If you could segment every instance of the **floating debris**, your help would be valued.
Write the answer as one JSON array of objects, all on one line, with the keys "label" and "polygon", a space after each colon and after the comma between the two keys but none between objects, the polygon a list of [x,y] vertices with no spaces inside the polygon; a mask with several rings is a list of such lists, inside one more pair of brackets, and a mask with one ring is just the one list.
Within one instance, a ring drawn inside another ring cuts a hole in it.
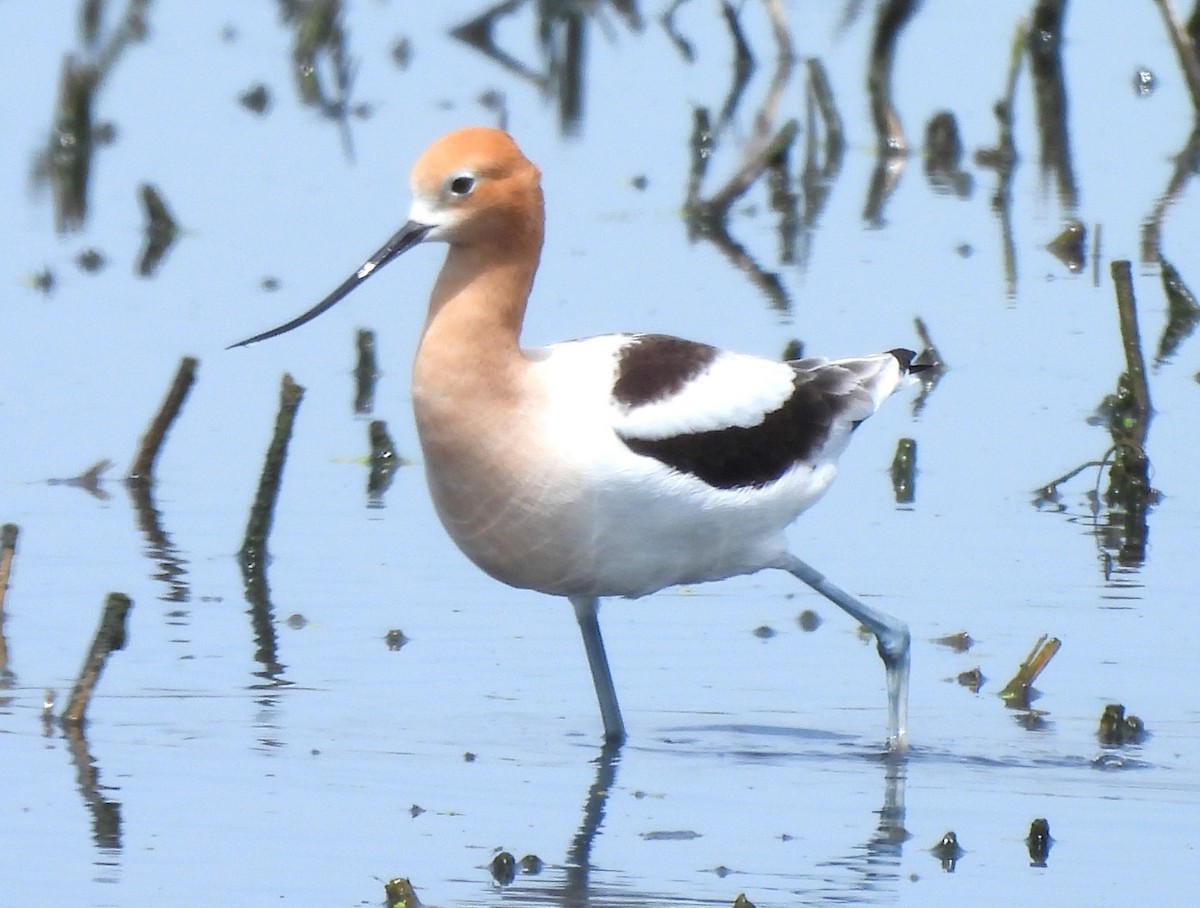
[{"label": "floating debris", "polygon": [[822,619],[818,613],[810,609],[805,609],[798,614],[796,621],[801,629],[807,632],[815,631],[822,624]]},{"label": "floating debris", "polygon": [[56,278],[54,272],[47,266],[41,271],[30,275],[27,282],[30,287],[35,290],[46,296],[50,296],[56,285]]},{"label": "floating debris", "polygon": [[974,641],[965,630],[955,633],[932,639],[933,643],[949,648],[955,652],[960,653],[966,652],[974,645]]},{"label": "floating debris", "polygon": [[411,883],[408,878],[395,878],[384,883],[386,903],[389,908],[419,908],[422,904],[417,896]]},{"label": "floating debris", "polygon": [[958,684],[967,688],[973,693],[978,693],[986,680],[979,667],[960,673],[956,679]]},{"label": "floating debris", "polygon": [[1152,94],[1156,87],[1156,78],[1151,70],[1145,67],[1138,67],[1135,72],[1132,81],[1133,87],[1136,95],[1140,97],[1146,97]]},{"label": "floating debris", "polygon": [[1037,818],[1032,821],[1028,835],[1026,839],[1031,866],[1038,867],[1046,867],[1048,855],[1053,842],[1048,822],[1045,818]]},{"label": "floating debris", "polygon": [[254,114],[261,116],[269,112],[272,99],[268,89],[263,83],[257,83],[238,95],[238,100],[242,107]]},{"label": "floating debris", "polygon": [[1126,715],[1124,704],[1109,704],[1104,708],[1097,733],[1101,743],[1107,746],[1118,746],[1128,744],[1139,744],[1144,741],[1146,734],[1144,723],[1140,718],[1132,714]]},{"label": "floating debris", "polygon": [[928,181],[935,192],[953,194],[962,198],[969,197],[973,187],[973,180],[970,174],[961,168],[963,148],[956,119],[951,111],[939,111],[926,126],[924,145],[924,168]]},{"label": "floating debris", "polygon": [[491,860],[490,869],[493,878],[500,886],[506,886],[512,883],[516,874],[516,859],[512,854],[506,851],[501,851]]},{"label": "floating debris", "polygon": [[964,852],[959,843],[955,832],[951,830],[947,832],[931,850],[940,863],[943,871],[951,873],[955,871],[956,864]]},{"label": "floating debris", "polygon": [[80,269],[86,273],[96,273],[102,270],[107,264],[107,259],[100,251],[92,247],[89,247],[79,252],[75,259],[76,264]]},{"label": "floating debris", "polygon": [[1082,271],[1086,262],[1086,226],[1077,219],[1071,219],[1059,235],[1046,245],[1046,249],[1063,263],[1073,275]]},{"label": "floating debris", "polygon": [[412,41],[406,36],[401,36],[394,41],[391,47],[390,54],[393,64],[402,71],[407,69],[411,62],[413,57],[413,50]]}]

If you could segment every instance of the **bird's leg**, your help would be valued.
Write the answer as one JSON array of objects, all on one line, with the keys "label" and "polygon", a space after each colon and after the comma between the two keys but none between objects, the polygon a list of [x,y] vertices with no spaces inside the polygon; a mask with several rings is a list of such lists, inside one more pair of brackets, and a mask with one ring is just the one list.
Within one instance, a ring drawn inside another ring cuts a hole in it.
[{"label": "bird's leg", "polygon": [[870,608],[829,581],[824,575],[791,553],[786,553],[776,566],[789,572],[859,621],[876,637],[878,651],[885,665],[888,697],[888,748],[894,751],[902,750],[906,745],[906,735],[910,650],[910,633],[906,624],[898,619]]},{"label": "bird's leg", "polygon": [[606,741],[612,744],[619,744],[625,740],[625,731],[598,623],[599,597],[570,597],[582,635],[604,725]]}]

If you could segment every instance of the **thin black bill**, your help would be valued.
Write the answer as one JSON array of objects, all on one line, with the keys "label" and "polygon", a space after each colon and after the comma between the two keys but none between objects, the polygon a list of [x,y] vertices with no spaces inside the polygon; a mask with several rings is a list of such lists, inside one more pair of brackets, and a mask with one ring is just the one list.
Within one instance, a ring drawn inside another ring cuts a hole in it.
[{"label": "thin black bill", "polygon": [[230,345],[227,349],[242,347],[281,335],[310,321],[335,305],[366,279],[386,264],[422,241],[433,226],[410,220],[376,252],[366,260],[360,268],[313,308],[284,324]]}]

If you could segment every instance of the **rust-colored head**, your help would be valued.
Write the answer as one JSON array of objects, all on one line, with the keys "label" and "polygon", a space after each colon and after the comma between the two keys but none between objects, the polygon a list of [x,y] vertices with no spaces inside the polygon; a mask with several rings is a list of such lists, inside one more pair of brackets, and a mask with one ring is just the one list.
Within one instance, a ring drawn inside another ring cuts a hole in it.
[{"label": "rust-colored head", "polygon": [[499,129],[476,127],[452,132],[434,142],[421,156],[413,167],[409,183],[413,194],[410,222],[430,227],[423,240],[466,245],[480,243],[508,245],[515,241],[528,242],[535,236],[539,247],[543,226],[543,206],[539,170],[523,154],[510,136]]},{"label": "rust-colored head", "polygon": [[525,157],[511,137],[499,129],[477,127],[451,132],[431,144],[414,165],[410,179],[413,201],[408,222],[356,271],[316,306],[290,322],[232,345],[236,348],[280,335],[310,321],[340,301],[372,273],[421,242],[445,242],[454,247],[484,247],[497,258],[524,260],[535,268],[542,244],[544,217],[539,169]]}]

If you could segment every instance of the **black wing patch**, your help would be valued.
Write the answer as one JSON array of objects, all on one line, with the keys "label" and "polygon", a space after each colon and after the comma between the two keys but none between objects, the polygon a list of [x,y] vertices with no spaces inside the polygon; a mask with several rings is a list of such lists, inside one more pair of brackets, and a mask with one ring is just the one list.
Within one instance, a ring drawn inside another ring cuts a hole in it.
[{"label": "black wing patch", "polygon": [[[852,409],[861,409],[867,392],[855,381],[848,382],[848,369],[837,364],[804,367],[797,363],[793,394],[777,409],[766,414],[761,422],[752,427],[730,427],[657,439],[650,439],[621,435],[622,441],[635,453],[653,458],[678,471],[691,474],[715,488],[730,489],[763,487],[777,480],[798,462],[814,457],[828,440],[839,418]],[[906,371],[913,355],[909,350],[890,351]],[[679,377],[674,386],[675,391],[687,381]],[[660,393],[649,399],[661,399],[667,393]],[[683,374],[682,361],[676,374]],[[861,418],[850,423],[855,428]]]},{"label": "black wing patch", "polygon": [[665,399],[680,391],[688,382],[700,374],[721,352],[715,347],[666,335],[647,334],[636,336],[620,351],[616,377],[613,388],[613,399],[629,409]]}]

